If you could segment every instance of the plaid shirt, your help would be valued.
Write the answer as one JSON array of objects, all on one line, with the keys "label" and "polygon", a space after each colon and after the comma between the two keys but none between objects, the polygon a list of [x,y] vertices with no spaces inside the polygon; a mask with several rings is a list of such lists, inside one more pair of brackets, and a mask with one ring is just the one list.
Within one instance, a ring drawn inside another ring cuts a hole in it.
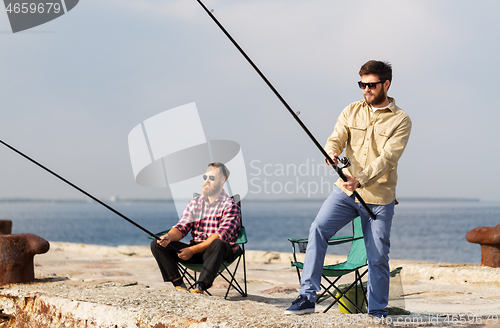
[{"label": "plaid shirt", "polygon": [[182,217],[175,226],[182,234],[184,238],[190,230],[192,239],[189,243],[197,242],[201,242],[209,238],[212,234],[217,233],[223,241],[228,242],[232,247],[233,253],[237,251],[239,246],[235,244],[241,224],[241,211],[239,206],[235,203],[233,199],[226,194],[223,189],[221,193],[213,203],[209,204],[207,198],[201,195],[191,200],[184,211]]}]

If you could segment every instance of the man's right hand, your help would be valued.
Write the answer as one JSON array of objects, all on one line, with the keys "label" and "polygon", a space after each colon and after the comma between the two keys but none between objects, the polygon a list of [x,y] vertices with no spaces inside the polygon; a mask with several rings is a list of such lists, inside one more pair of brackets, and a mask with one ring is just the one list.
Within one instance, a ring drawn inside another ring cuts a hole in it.
[{"label": "man's right hand", "polygon": [[171,242],[171,238],[169,234],[167,234],[160,237],[160,240],[157,240],[157,243],[163,247],[167,247],[170,242]]},{"label": "man's right hand", "polygon": [[[333,160],[336,165],[338,165],[338,155],[336,153],[330,152],[332,153],[329,153],[330,158]],[[330,166],[330,163],[329,164]]]}]

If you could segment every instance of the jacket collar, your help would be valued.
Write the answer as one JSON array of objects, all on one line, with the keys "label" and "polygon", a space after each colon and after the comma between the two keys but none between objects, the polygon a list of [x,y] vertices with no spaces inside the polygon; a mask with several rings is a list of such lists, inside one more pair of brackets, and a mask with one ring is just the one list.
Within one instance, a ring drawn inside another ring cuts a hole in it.
[{"label": "jacket collar", "polygon": [[[388,108],[392,112],[395,114],[397,113],[398,109],[397,105],[396,107],[396,102],[394,98],[390,97],[388,97],[389,102],[390,100],[390,105],[384,108]],[[363,100],[365,106],[370,107],[366,101],[367,100]]]}]

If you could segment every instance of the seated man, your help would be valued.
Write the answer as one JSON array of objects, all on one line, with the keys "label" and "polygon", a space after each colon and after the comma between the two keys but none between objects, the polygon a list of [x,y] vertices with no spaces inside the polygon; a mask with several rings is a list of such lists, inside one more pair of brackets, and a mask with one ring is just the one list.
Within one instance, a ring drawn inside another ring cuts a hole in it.
[{"label": "seated man", "polygon": [[[221,163],[210,163],[203,178],[202,195],[191,200],[184,211],[180,220],[170,231],[159,240],[151,241],[151,251],[159,266],[164,282],[170,281],[178,289],[187,289],[182,279],[177,266],[177,262],[204,264],[201,272],[192,293],[202,293],[212,286],[214,280],[223,261],[232,261],[234,253],[238,250],[239,246],[235,244],[241,225],[241,216],[240,207],[223,191],[223,185],[228,178],[230,173],[226,166]],[[192,239],[188,245],[179,241],[191,231]]]}]

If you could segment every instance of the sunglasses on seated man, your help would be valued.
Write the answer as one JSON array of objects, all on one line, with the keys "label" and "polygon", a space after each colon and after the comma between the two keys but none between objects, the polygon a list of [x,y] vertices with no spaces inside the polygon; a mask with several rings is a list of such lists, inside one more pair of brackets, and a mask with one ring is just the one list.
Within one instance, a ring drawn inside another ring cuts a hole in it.
[{"label": "sunglasses on seated man", "polygon": [[210,175],[206,176],[208,175],[203,175],[202,177],[204,181],[208,178],[211,180],[209,181],[214,181],[215,177],[212,175]]}]

